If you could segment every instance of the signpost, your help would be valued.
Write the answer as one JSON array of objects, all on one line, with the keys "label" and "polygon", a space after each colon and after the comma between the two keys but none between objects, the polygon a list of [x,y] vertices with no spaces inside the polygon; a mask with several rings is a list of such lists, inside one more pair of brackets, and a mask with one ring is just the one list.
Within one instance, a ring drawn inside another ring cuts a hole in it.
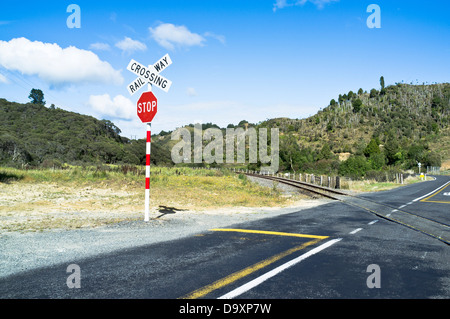
[{"label": "signpost", "polygon": [[138,76],[134,81],[127,86],[128,92],[133,95],[148,83],[148,91],[143,93],[137,101],[137,114],[143,123],[146,123],[147,128],[146,143],[146,164],[145,187],[145,214],[144,221],[149,221],[150,187],[150,164],[151,142],[151,122],[156,114],[157,112],[157,99],[152,92],[152,85],[154,85],[166,92],[168,92],[172,84],[172,82],[159,74],[162,71],[167,67],[173,63],[168,54],[164,56],[153,65],[146,66],[132,59],[126,69]]}]

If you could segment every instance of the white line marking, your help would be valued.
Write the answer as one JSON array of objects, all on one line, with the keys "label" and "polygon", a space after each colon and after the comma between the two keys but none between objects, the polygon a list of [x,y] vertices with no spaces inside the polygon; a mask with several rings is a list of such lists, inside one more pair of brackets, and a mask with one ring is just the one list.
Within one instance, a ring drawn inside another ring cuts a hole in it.
[{"label": "white line marking", "polygon": [[389,217],[392,216],[390,215],[392,214],[388,214],[384,216]]},{"label": "white line marking", "polygon": [[377,222],[379,221],[377,220],[376,220],[369,222],[368,225],[372,225],[376,223]]},{"label": "white line marking", "polygon": [[407,205],[413,204],[412,200],[411,202],[408,202]]},{"label": "white line marking", "polygon": [[424,198],[432,194],[440,189],[444,187],[448,184],[450,183],[450,181],[448,181],[448,182],[439,187],[431,192],[427,194],[413,200],[413,202],[415,202]]},{"label": "white line marking", "polygon": [[399,210],[395,209],[391,211],[391,213],[396,212]]},{"label": "white line marking", "polygon": [[362,228],[358,228],[349,233],[350,234],[354,234],[362,230]]},{"label": "white line marking", "polygon": [[264,274],[245,284],[218,298],[219,299],[230,299],[234,298],[266,281],[268,279],[280,273],[290,267],[321,251],[340,241],[343,238],[337,238],[339,239],[334,239],[327,242],[286,263]]},{"label": "white line marking", "polygon": [[405,207],[407,205],[402,205],[398,207],[400,209]]}]

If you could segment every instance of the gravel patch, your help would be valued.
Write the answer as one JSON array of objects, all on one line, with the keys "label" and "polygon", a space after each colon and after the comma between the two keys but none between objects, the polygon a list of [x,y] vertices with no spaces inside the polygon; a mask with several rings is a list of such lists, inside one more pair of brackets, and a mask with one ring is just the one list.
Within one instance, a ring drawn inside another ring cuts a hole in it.
[{"label": "gravel patch", "polygon": [[70,230],[52,230],[40,232],[8,232],[0,234],[0,277],[3,277],[32,269],[64,263],[71,264],[87,257],[108,253],[113,251],[177,239],[188,236],[201,233],[213,228],[225,227],[240,223],[282,215],[321,205],[330,202],[325,199],[307,199],[296,202],[293,206],[281,208],[258,208],[238,207],[218,209],[206,211],[175,211],[167,210],[163,213],[153,213],[149,222],[139,221],[127,221],[101,227]]},{"label": "gravel patch", "polygon": [[253,177],[254,176],[247,176],[247,179],[252,182],[260,185],[265,187],[274,188],[274,187],[283,194],[288,195],[301,194],[301,191],[297,188],[284,183],[276,182],[273,181],[268,179]]}]

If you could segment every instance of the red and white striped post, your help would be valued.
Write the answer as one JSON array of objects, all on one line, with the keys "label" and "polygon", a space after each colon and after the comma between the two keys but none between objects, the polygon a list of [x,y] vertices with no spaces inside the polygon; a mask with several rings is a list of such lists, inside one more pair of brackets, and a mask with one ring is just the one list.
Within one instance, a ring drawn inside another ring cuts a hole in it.
[{"label": "red and white striped post", "polygon": [[144,220],[149,222],[149,216],[150,194],[150,170],[151,138],[151,123],[147,123],[147,128],[146,149],[146,165],[145,186],[145,216]]},{"label": "red and white striped post", "polygon": [[[144,221],[149,221],[150,201],[150,167],[151,145],[151,123],[149,122],[150,123],[146,123],[147,130],[146,139],[146,165],[145,186],[145,212]],[[148,91],[152,92],[152,85],[148,83]]]}]

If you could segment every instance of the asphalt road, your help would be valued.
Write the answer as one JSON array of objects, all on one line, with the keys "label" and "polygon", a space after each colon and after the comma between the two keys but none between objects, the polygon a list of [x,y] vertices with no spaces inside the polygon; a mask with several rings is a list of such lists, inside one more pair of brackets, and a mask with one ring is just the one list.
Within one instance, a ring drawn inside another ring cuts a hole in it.
[{"label": "asphalt road", "polygon": [[[450,245],[418,229],[390,220],[400,214],[413,213],[446,224],[450,224],[450,196],[445,195],[446,186],[432,193],[436,189],[448,182],[450,178],[438,176],[436,180],[402,187],[395,190],[361,195],[358,205],[337,201],[314,208],[275,217],[234,225],[225,229],[214,229],[185,238],[116,251],[112,253],[72,261],[80,267],[80,288],[68,288],[67,281],[71,273],[67,272],[67,263],[25,272],[0,279],[0,298],[147,298],[170,299],[185,298],[290,299],[369,298],[381,299],[402,298],[450,298]],[[379,204],[369,207],[361,207],[361,202]]]}]

